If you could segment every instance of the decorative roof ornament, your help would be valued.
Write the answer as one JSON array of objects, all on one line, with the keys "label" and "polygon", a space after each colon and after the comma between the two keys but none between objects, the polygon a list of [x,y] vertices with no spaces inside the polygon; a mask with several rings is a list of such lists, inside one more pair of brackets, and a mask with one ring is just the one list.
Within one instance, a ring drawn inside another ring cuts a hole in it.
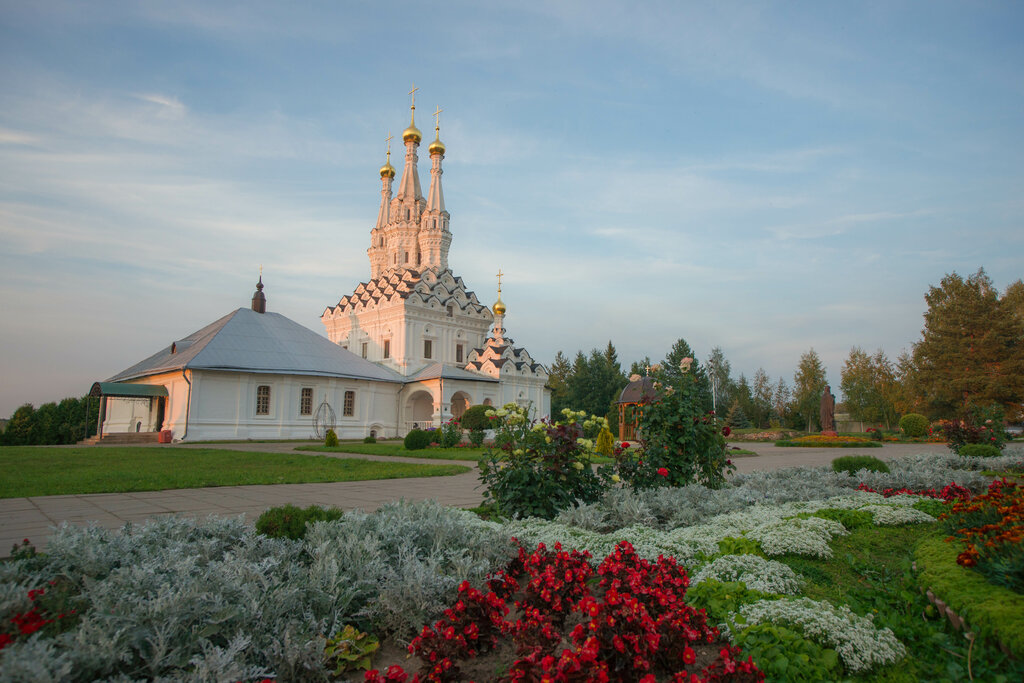
[{"label": "decorative roof ornament", "polygon": [[412,96],[411,107],[411,121],[410,125],[403,133],[403,141],[407,142],[412,141],[418,145],[422,139],[422,135],[418,128],[415,127],[415,93],[418,89],[413,82],[413,89],[408,93]]},{"label": "decorative roof ornament", "polygon": [[504,275],[500,268],[497,274],[498,282],[498,298],[492,307],[493,312],[494,314],[503,316],[507,310],[505,305],[501,299],[501,277]]},{"label": "decorative roof ornament", "polygon": [[445,145],[439,140],[439,114],[443,111],[439,106],[434,113],[435,119],[435,140],[428,146],[428,151],[431,156],[438,154],[444,156],[446,149]]},{"label": "decorative roof ornament", "polygon": [[263,292],[264,286],[262,282],[262,265],[260,265],[259,272],[259,280],[256,287],[256,291],[252,298],[252,310],[263,315],[266,311],[266,297]]},{"label": "decorative roof ornament", "polygon": [[380,172],[381,178],[389,177],[390,178],[394,178],[396,174],[394,167],[390,164],[391,146],[391,141],[393,137],[389,131],[386,141],[387,146],[386,159],[386,163],[381,167]]}]

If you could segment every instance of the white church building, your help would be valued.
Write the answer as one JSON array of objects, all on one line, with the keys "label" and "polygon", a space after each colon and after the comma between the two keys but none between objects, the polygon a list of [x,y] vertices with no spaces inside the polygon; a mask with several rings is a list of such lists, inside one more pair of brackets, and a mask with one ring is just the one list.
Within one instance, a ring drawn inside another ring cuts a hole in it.
[{"label": "white church building", "polygon": [[489,310],[451,269],[447,259],[452,236],[441,183],[445,147],[439,138],[439,123],[428,149],[431,162],[429,191],[424,199],[418,173],[418,150],[423,137],[415,125],[415,101],[410,125],[403,133],[406,159],[396,195],[391,189],[396,173],[389,159],[380,170],[382,189],[378,218],[370,233],[370,278],[321,314],[327,338],[277,313],[268,312],[261,277],[250,308],[238,309],[94,387],[91,394],[101,397],[100,434],[170,432],[173,440],[308,438],[314,434],[314,420],[332,416],[339,438],[402,436],[411,429],[436,426],[478,404],[500,406],[510,402],[529,407],[538,418],[551,413],[547,370],[505,334],[500,270],[497,300]]}]

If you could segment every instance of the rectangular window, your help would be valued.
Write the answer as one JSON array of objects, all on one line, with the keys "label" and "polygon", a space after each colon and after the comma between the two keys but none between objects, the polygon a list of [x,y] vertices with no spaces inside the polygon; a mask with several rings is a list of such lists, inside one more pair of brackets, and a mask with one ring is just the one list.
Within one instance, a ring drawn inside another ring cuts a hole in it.
[{"label": "rectangular window", "polygon": [[361,354],[362,358],[366,359],[368,354],[368,343],[364,342],[361,345]]},{"label": "rectangular window", "polygon": [[256,415],[270,415],[270,385],[260,385],[257,387],[256,402]]},{"label": "rectangular window", "polygon": [[450,304],[446,306],[447,317],[453,317],[454,308],[453,305]]},{"label": "rectangular window", "polygon": [[456,346],[456,363],[462,363],[464,354],[464,347],[461,343]]},{"label": "rectangular window", "polygon": [[307,416],[312,414],[313,392],[313,388],[301,388],[300,405],[300,415]]},{"label": "rectangular window", "polygon": [[424,340],[424,359],[432,359],[432,340]]},{"label": "rectangular window", "polygon": [[390,340],[384,340],[383,345],[383,358],[386,359],[390,358]]},{"label": "rectangular window", "polygon": [[346,391],[344,395],[343,412],[343,416],[353,416],[354,414],[355,391]]}]

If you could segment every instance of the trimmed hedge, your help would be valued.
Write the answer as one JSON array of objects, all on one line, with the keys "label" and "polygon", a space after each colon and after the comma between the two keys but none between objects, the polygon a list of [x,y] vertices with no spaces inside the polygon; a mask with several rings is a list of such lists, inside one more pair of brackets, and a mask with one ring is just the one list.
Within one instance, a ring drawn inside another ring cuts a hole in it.
[{"label": "trimmed hedge", "polygon": [[406,450],[419,450],[427,448],[430,444],[432,440],[431,433],[418,429],[412,429],[406,436],[404,440],[404,446]]},{"label": "trimmed hedge", "polygon": [[959,447],[958,455],[965,457],[999,457],[1002,453],[998,447],[990,444],[964,444]]},{"label": "trimmed hedge", "polygon": [[459,419],[459,423],[462,428],[470,431],[477,430],[484,430],[488,428],[490,424],[490,420],[486,417],[486,411],[494,408],[490,406],[479,404],[470,407],[465,411]]},{"label": "trimmed hedge", "polygon": [[927,417],[923,415],[915,413],[909,413],[900,418],[899,424],[900,429],[909,437],[917,438],[925,436],[930,423]]},{"label": "trimmed hedge", "polygon": [[291,504],[283,506],[270,508],[263,512],[256,521],[255,526],[258,533],[274,538],[286,538],[297,540],[304,538],[308,523],[318,521],[334,521],[339,519],[344,515],[343,511],[337,508],[325,508],[313,505],[303,509]]},{"label": "trimmed hedge", "polygon": [[861,470],[867,470],[873,472],[878,472],[889,473],[890,470],[887,464],[881,460],[872,456],[863,455],[861,456],[845,456],[834,459],[831,464],[833,471],[838,472],[846,471],[852,476]]},{"label": "trimmed hedge", "polygon": [[915,550],[915,555],[920,585],[931,590],[962,617],[968,623],[968,628],[983,636],[995,638],[1006,646],[1016,658],[1024,658],[1024,596],[1006,588],[991,584],[979,573],[959,566],[955,561],[961,548],[959,543],[947,543],[940,537],[931,537],[920,542]]}]

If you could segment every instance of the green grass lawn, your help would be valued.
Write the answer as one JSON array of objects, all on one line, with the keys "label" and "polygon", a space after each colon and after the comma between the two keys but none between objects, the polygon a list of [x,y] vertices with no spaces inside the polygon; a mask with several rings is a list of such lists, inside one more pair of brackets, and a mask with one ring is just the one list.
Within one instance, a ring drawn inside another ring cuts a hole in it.
[{"label": "green grass lawn", "polygon": [[[385,443],[341,443],[338,447],[314,446],[298,446],[295,450],[304,451],[365,454],[381,456],[399,456],[426,459],[447,460],[482,461],[486,452],[486,448],[428,448],[416,450],[406,450],[402,443],[398,441]],[[591,460],[597,464],[609,464],[614,462],[613,458],[596,456]]]},{"label": "green grass lawn", "polygon": [[260,453],[215,449],[136,447],[90,447],[80,448],[2,447],[0,451],[0,498],[71,494],[142,491],[237,485],[357,481],[459,474],[469,470],[465,466],[398,463],[334,458],[298,453]]},{"label": "green grass lawn", "polygon": [[336,447],[327,447],[322,445],[310,446],[300,446],[295,449],[301,451],[347,453],[366,454],[380,456],[398,456],[427,459],[479,461],[483,458],[486,448],[428,448],[412,451],[405,449],[401,441],[381,443],[342,442]]}]

